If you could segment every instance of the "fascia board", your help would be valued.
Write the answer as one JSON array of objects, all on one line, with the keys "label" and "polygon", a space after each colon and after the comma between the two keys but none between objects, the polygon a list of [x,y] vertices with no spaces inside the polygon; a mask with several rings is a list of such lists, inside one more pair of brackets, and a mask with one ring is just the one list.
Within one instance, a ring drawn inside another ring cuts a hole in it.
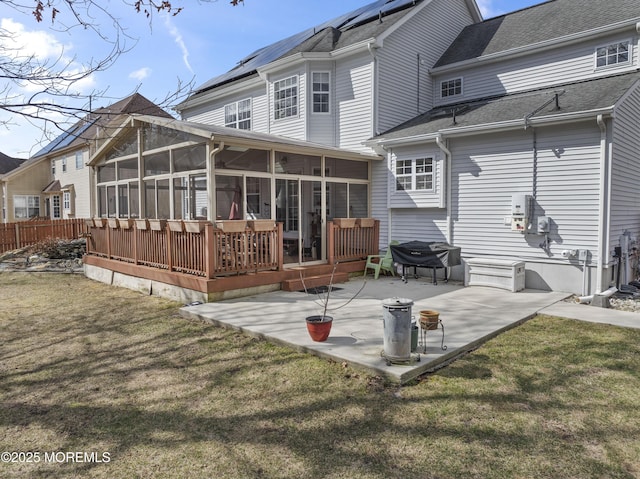
[{"label": "fascia board", "polygon": [[498,62],[531,54],[545,51],[564,46],[580,43],[586,40],[592,40],[604,36],[626,31],[632,26],[635,30],[640,18],[631,19],[598,28],[552,39],[508,50],[486,55],[471,59],[439,67],[431,68],[430,75],[436,75],[454,72],[472,67],[476,65]]},{"label": "fascia board", "polygon": [[234,83],[215,88],[200,95],[192,99],[188,99],[174,107],[173,110],[180,112],[188,108],[196,107],[217,99],[224,96],[236,94],[244,90],[251,89],[263,85],[263,80],[258,76],[245,79]]}]

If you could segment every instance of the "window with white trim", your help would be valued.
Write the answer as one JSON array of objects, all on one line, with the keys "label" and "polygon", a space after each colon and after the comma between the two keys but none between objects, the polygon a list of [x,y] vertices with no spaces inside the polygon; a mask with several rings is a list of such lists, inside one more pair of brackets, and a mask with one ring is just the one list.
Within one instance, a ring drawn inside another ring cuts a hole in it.
[{"label": "window with white trim", "polygon": [[58,195],[54,195],[51,197],[52,205],[52,218],[55,219],[60,219],[61,217],[61,203],[60,196]]},{"label": "window with white trim", "polygon": [[596,48],[596,69],[613,65],[626,64],[630,63],[631,60],[630,41],[623,41]]},{"label": "window with white trim", "polygon": [[83,152],[79,151],[75,153],[75,166],[76,170],[85,168],[84,167],[83,154]]},{"label": "window with white trim", "polygon": [[40,215],[40,197],[33,195],[17,195],[13,197],[14,209],[14,218],[19,219],[23,219],[37,217]]},{"label": "window with white trim", "polygon": [[396,165],[396,191],[422,191],[433,190],[433,158],[420,158],[414,159],[397,160]]},{"label": "window with white trim", "polygon": [[54,175],[55,175],[56,169],[55,160],[51,160],[51,174]]},{"label": "window with white trim", "polygon": [[298,115],[298,76],[293,76],[282,80],[274,82],[274,120],[282,119],[292,117]]},{"label": "window with white trim", "polygon": [[246,99],[241,101],[235,102],[225,105],[225,126],[228,127],[244,130],[251,130],[251,99]]},{"label": "window with white trim", "polygon": [[441,97],[444,98],[463,94],[462,93],[462,78],[456,78],[449,80],[443,81],[440,83],[441,87]]},{"label": "window with white trim", "polygon": [[62,159],[62,172],[66,172],[67,170],[67,159],[68,158],[64,157]]},{"label": "window with white trim", "polygon": [[313,113],[330,113],[330,72],[312,72],[312,93],[313,107],[312,109]]},{"label": "window with white trim", "polygon": [[71,195],[69,191],[64,191],[63,194],[63,208],[65,212],[70,212],[71,210]]}]

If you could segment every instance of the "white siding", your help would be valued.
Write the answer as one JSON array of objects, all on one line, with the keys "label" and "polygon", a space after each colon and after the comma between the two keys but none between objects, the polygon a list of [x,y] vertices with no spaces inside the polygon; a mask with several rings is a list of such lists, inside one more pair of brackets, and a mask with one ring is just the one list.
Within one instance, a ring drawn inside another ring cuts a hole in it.
[{"label": "white siding", "polygon": [[[308,141],[331,146],[336,146],[336,133],[335,129],[336,107],[335,69],[333,62],[311,62],[308,69],[309,73],[308,76],[309,82],[307,90],[308,94],[306,100],[309,112],[308,119]],[[324,113],[313,113],[313,88],[312,83],[313,79],[312,72],[329,72],[330,76],[330,111],[328,114]]]},{"label": "white siding", "polygon": [[[597,243],[599,166],[600,162],[599,131],[594,119],[593,124],[556,128],[539,129],[535,133],[531,130],[457,140],[452,142],[453,163],[452,178],[454,235],[453,242],[462,248],[464,256],[481,255],[513,256],[528,260],[549,261],[562,260],[561,251],[565,249],[587,249],[591,251],[593,260],[597,258]],[[543,235],[517,233],[504,223],[504,218],[511,215],[512,196],[518,192],[534,196],[534,225],[538,215],[551,217],[550,248],[549,256],[540,246]],[[534,140],[538,152],[534,155]]]},{"label": "white siding", "polygon": [[371,151],[368,147],[363,146],[362,142],[373,136],[373,102],[372,95],[373,73],[373,63],[371,57],[367,52],[338,62],[336,66],[336,98],[337,108],[336,135],[339,147],[360,151]]},{"label": "white siding", "polygon": [[390,173],[387,166],[386,157],[384,160],[371,162],[371,184],[370,188],[371,206],[371,216],[380,220],[380,230],[379,237],[381,249],[385,249],[390,239],[389,234],[387,196],[388,187],[387,186]]},{"label": "white siding", "polygon": [[[511,93],[607,76],[633,70],[638,64],[638,37],[629,33],[601,39],[588,41],[551,50],[538,52],[509,60],[467,68],[462,72],[437,74],[434,78],[434,97],[436,104],[449,103],[453,98],[445,98],[444,103],[440,95],[440,81],[462,76],[464,80],[463,97],[455,97],[456,101]],[[631,65],[595,70],[595,47],[630,39],[633,45],[633,60]]]},{"label": "white siding", "polygon": [[63,218],[91,218],[90,203],[90,168],[84,164],[89,160],[89,151],[83,151],[83,167],[76,170],[75,153],[65,155],[67,162],[67,172],[62,172],[62,157],[56,158],[56,173],[54,179],[58,179],[62,187],[73,185],[73,189],[69,190],[72,198],[73,214],[70,215],[62,209],[62,194],[60,195],[61,203],[61,213]]},{"label": "white siding", "polygon": [[[391,163],[389,166],[391,173],[389,183],[389,208],[437,208],[444,204],[443,156],[439,148],[432,144],[407,147],[395,148],[391,151]],[[394,173],[396,170],[396,162],[399,160],[413,160],[420,158],[433,158],[433,190],[421,192],[415,191],[397,191]]]},{"label": "white siding", "polygon": [[379,90],[378,94],[378,132],[383,132],[432,108],[432,85],[429,70],[465,26],[473,22],[463,0],[438,0],[430,3],[385,39],[383,46],[377,53]]},{"label": "white siding", "polygon": [[616,110],[613,126],[613,143],[611,211],[610,245],[615,247],[619,242],[619,236],[626,230],[630,230],[634,236],[640,235],[640,139],[640,89],[635,87]]},{"label": "white siding", "polygon": [[224,114],[225,106],[230,103],[243,100],[250,98],[252,101],[252,130],[265,133],[268,132],[268,114],[266,88],[264,85],[229,95],[223,96],[199,106],[182,111],[183,120],[213,125],[224,126],[225,122]]}]

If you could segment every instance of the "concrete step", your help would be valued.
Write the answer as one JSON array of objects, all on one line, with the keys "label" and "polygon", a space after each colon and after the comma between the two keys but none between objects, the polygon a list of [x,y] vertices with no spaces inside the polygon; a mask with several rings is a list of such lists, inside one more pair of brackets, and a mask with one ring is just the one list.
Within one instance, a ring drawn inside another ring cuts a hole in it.
[{"label": "concrete step", "polygon": [[[304,285],[300,278],[289,279],[285,280],[281,283],[281,289],[285,291],[297,291],[304,290],[305,285],[307,289],[323,286],[328,286],[331,282],[331,274],[322,274],[320,275],[304,277]],[[349,279],[349,274],[346,272],[336,272],[333,276],[333,284],[347,282]]]}]

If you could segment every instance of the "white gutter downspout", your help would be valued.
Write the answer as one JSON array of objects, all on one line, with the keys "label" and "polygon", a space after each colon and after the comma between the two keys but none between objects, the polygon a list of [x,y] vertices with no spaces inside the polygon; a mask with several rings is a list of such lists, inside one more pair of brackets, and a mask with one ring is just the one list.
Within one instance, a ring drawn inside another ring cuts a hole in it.
[{"label": "white gutter downspout", "polygon": [[444,184],[446,199],[446,215],[447,227],[446,236],[448,244],[453,244],[452,215],[452,207],[451,200],[452,202],[451,181],[452,176],[451,169],[451,152],[447,147],[441,135],[436,136],[436,143],[437,145],[445,155],[445,160],[443,164],[445,170],[443,175],[446,179]]},{"label": "white gutter downspout", "polygon": [[607,154],[607,128],[602,114],[597,115],[597,123],[601,130],[600,151],[600,174],[599,197],[599,210],[598,233],[598,257],[596,275],[596,293],[600,293],[602,290],[603,265],[606,254],[606,242],[604,236],[607,232],[605,227],[606,213],[606,207],[607,203],[605,197],[607,193],[606,183],[607,177],[607,165],[608,161]]},{"label": "white gutter downspout", "polygon": [[367,48],[372,58],[373,62],[373,73],[372,92],[371,103],[373,124],[372,125],[372,136],[376,136],[379,135],[378,127],[379,125],[377,102],[378,86],[377,88],[378,81],[378,77],[377,58],[375,50],[376,46],[374,41],[370,41],[367,45]]},{"label": "white gutter downspout", "polygon": [[4,211],[4,214],[1,222],[3,223],[7,223],[8,221],[8,210],[7,187],[7,182],[3,180],[1,181],[2,185],[2,203],[0,206],[3,209],[0,213]]},{"label": "white gutter downspout", "polygon": [[[215,209],[217,206],[214,201],[215,197],[215,173],[213,165],[214,157],[215,155],[224,149],[225,145],[224,141],[221,141],[218,147],[211,150],[209,154],[209,160],[206,165],[207,187],[207,203],[208,207],[207,216],[209,221],[215,221]],[[210,140],[213,145],[214,140],[213,135]]]}]

